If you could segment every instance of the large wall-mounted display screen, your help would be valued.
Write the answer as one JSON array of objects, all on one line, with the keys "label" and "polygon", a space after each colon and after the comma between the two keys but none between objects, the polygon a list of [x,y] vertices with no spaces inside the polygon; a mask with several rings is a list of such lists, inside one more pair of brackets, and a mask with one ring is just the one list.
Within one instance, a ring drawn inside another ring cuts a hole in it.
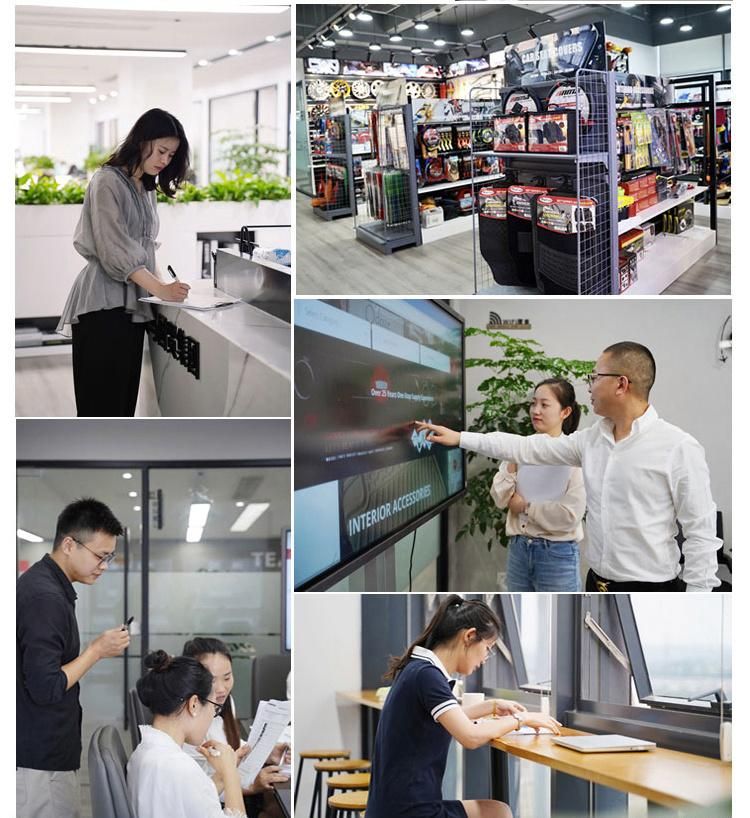
[{"label": "large wall-mounted display screen", "polygon": [[381,550],[417,520],[427,519],[465,489],[464,452],[432,444],[412,425],[416,419],[464,429],[463,320],[439,302],[423,300],[295,300],[295,524],[295,587],[309,587],[362,555]]}]

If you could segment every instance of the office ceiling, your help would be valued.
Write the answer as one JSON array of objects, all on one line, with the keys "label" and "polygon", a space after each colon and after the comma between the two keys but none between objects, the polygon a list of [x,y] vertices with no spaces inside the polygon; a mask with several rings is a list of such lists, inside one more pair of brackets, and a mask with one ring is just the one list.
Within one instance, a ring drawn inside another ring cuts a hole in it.
[{"label": "office ceiling", "polygon": [[[484,42],[490,51],[500,50],[504,44],[503,33],[511,43],[530,39],[529,26],[539,35],[582,23],[605,20],[607,34],[649,45],[657,45],[730,32],[730,12],[716,13],[717,5],[693,3],[676,4],[637,4],[632,8],[623,8],[622,4],[544,3],[462,3],[436,4],[387,4],[297,5],[297,56],[331,57],[331,47],[322,47],[316,39],[317,34],[332,36],[336,43],[337,57],[344,59],[366,59],[369,44],[374,42],[383,46],[381,51],[371,53],[371,59],[388,60],[391,50],[396,61],[449,62],[448,52],[468,47],[471,57],[482,56]],[[347,38],[332,31],[332,23],[347,27],[353,34]],[[423,54],[414,59],[409,51],[414,45],[423,48]],[[395,31],[404,38],[400,43],[391,43],[388,38]],[[430,26],[427,30],[417,31],[414,24],[418,20]],[[473,36],[463,36],[460,32],[468,24],[474,31]],[[675,19],[669,27],[659,23],[668,14]],[[433,42],[438,36],[446,41],[446,46],[436,47]],[[687,23],[694,27],[690,32],[680,32],[680,26]],[[372,20],[358,19],[361,12],[372,16]]]}]

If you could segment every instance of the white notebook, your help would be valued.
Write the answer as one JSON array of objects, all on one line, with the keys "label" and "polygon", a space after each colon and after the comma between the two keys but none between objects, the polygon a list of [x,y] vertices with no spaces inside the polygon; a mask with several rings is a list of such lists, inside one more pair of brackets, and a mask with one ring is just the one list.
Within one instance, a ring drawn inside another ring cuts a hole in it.
[{"label": "white notebook", "polygon": [[585,753],[608,752],[637,752],[655,749],[656,745],[653,741],[642,740],[616,734],[609,735],[598,735],[553,737],[552,742],[570,749]]},{"label": "white notebook", "polygon": [[154,296],[143,297],[138,300],[145,302],[186,309],[201,311],[207,311],[238,303],[242,300],[227,295],[217,296],[198,293],[188,297],[185,301],[180,302],[170,301],[166,301]]}]

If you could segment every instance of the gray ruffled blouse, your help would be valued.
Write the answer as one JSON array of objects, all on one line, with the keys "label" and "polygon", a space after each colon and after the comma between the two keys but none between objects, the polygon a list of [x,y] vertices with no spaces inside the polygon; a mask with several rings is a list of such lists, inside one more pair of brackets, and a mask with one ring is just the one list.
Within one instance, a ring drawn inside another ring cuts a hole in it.
[{"label": "gray ruffled blouse", "polygon": [[138,301],[140,297],[148,296],[148,292],[129,280],[130,274],[143,267],[155,274],[156,268],[155,252],[159,245],[156,239],[159,227],[155,191],[139,190],[131,178],[120,168],[105,166],[94,174],[86,190],[81,216],[74,234],[74,248],[88,262],[76,279],[70,292],[56,331],[69,337],[72,333],[71,325],[77,323],[80,315],[95,311],[124,307],[133,322],[146,322],[155,318],[151,304]]}]

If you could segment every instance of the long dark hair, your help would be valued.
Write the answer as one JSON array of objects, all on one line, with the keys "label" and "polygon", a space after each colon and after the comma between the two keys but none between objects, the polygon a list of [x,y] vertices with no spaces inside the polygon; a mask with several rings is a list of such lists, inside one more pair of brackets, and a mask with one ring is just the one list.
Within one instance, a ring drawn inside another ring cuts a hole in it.
[{"label": "long dark hair", "polygon": [[555,395],[562,408],[571,408],[571,414],[562,422],[562,430],[564,434],[568,435],[577,430],[581,416],[581,407],[577,402],[574,388],[570,382],[562,378],[549,378],[540,382],[535,386],[535,390],[542,386],[549,386]]},{"label": "long dark hair", "polygon": [[[195,658],[199,661],[202,656],[213,654],[219,654],[225,656],[232,664],[232,657],[226,644],[221,640],[211,637],[196,637],[183,644],[183,655]],[[235,751],[240,745],[240,735],[239,724],[232,711],[231,693],[225,701],[221,713],[227,742]]]},{"label": "long dark hair", "polygon": [[183,127],[177,118],[166,111],[158,108],[153,108],[141,115],[123,141],[106,161],[105,165],[125,169],[131,177],[141,164],[145,145],[161,138],[175,137],[180,141],[173,158],[158,176],[158,183],[153,175],[143,173],[141,180],[144,188],[149,191],[159,188],[166,196],[173,198],[177,190],[186,178],[189,170],[189,145]]},{"label": "long dark hair", "polygon": [[137,692],[141,702],[157,715],[169,716],[179,712],[188,700],[195,694],[203,702],[208,701],[212,686],[212,677],[210,672],[194,658],[184,656],[172,657],[161,649],[148,654],[144,661],[146,672],[136,683]]},{"label": "long dark hair", "polygon": [[394,679],[407,664],[415,647],[420,646],[430,650],[453,640],[460,631],[475,628],[477,633],[474,642],[498,637],[501,629],[499,621],[489,606],[478,600],[465,600],[460,596],[453,594],[445,598],[428,624],[419,636],[400,657],[391,657],[388,672],[383,676],[385,680]]}]

